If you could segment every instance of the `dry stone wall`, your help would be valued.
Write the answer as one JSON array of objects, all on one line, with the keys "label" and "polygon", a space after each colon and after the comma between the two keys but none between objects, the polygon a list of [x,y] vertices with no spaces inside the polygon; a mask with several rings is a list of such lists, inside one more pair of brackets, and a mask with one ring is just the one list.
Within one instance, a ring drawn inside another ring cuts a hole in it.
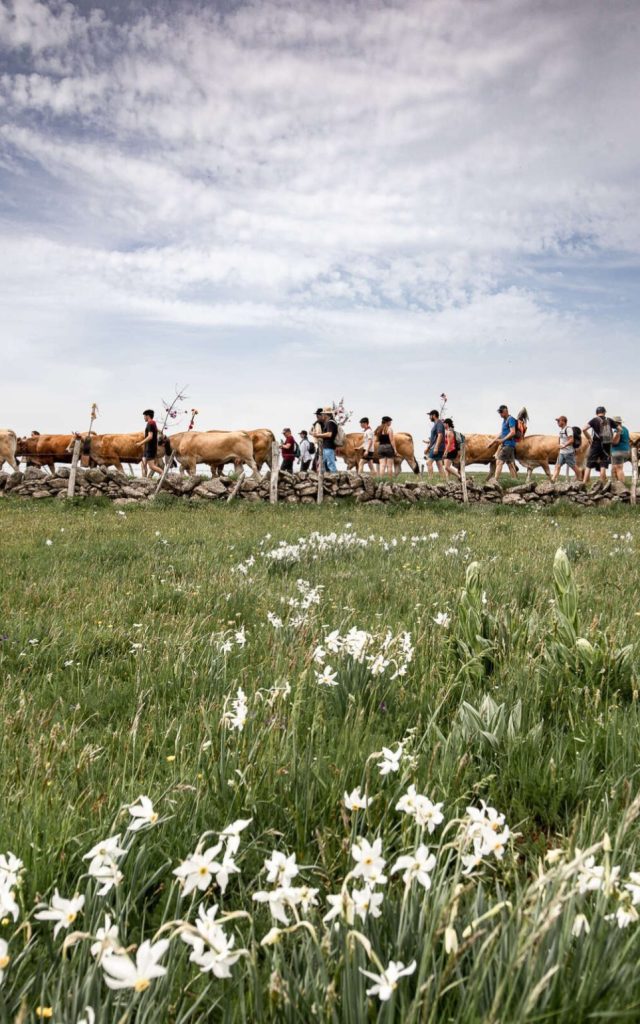
[{"label": "dry stone wall", "polygon": [[[523,483],[505,491],[495,483],[481,484],[469,479],[467,486],[470,502],[522,506],[532,503],[549,504],[561,499],[587,506],[603,506],[630,501],[629,489],[616,482],[597,482],[588,488],[578,482],[559,482],[555,485],[548,481]],[[324,494],[329,499],[350,498],[359,503],[377,504],[396,503],[417,503],[447,498],[462,503],[462,490],[459,482],[433,483],[420,479],[403,482],[389,482],[366,475],[340,472],[324,476]],[[77,471],[76,497],[105,497],[120,505],[146,502],[155,491],[158,480],[135,477],[99,468]],[[24,472],[0,474],[0,498],[64,499],[67,494],[69,467],[61,467],[55,476],[33,466]],[[195,502],[225,501],[237,482],[230,477],[210,478],[181,476],[178,472],[169,474],[163,483],[161,494]],[[286,503],[315,504],[319,479],[315,473],[288,474],[280,472],[278,482],[278,499]],[[250,502],[269,501],[269,475],[258,480],[247,476],[236,493],[237,500]]]}]

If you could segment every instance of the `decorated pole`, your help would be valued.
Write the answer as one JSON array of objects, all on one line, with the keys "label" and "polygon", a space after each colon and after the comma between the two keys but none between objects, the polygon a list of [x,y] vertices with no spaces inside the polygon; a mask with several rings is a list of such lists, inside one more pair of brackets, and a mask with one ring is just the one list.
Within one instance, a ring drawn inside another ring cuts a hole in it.
[{"label": "decorated pole", "polygon": [[324,471],[323,448],[323,438],[317,438],[316,442],[318,457],[318,477],[317,500],[317,504],[322,504],[324,495]]},{"label": "decorated pole", "polygon": [[[162,399],[165,410],[165,416],[160,433],[163,443],[165,442],[166,432],[167,426],[169,419],[176,419],[178,413],[177,404],[187,400],[186,388],[177,389],[175,397],[169,405]],[[170,470],[175,463],[175,456],[172,450],[168,457],[165,452],[163,471],[157,486],[151,497],[153,499],[157,496]],[[191,409],[191,416],[188,429],[192,431],[195,417],[198,413],[198,409]]]},{"label": "decorated pole", "polygon": [[82,435],[76,434],[76,439],[74,443],[70,473],[67,491],[67,498],[73,498],[75,494],[75,489],[78,463],[80,459],[82,448],[86,440],[90,441],[90,437],[93,431],[93,425],[98,414],[98,407],[95,402],[91,405],[89,429],[86,436],[83,440]]}]

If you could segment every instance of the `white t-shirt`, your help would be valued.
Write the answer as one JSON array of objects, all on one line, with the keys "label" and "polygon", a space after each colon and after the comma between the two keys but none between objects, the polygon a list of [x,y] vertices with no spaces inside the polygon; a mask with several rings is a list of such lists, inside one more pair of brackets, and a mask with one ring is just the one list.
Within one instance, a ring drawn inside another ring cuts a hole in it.
[{"label": "white t-shirt", "polygon": [[559,434],[559,449],[566,454],[574,451],[573,442],[573,430],[567,426],[560,429]]},{"label": "white t-shirt", "polygon": [[363,449],[365,454],[374,451],[374,433],[373,429],[369,426],[364,430],[363,435]]}]

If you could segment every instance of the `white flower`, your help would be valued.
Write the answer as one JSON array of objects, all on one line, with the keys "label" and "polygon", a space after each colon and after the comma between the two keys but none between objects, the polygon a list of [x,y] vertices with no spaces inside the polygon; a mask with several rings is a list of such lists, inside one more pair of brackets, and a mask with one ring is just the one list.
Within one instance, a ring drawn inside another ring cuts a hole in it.
[{"label": "white flower", "polygon": [[325,643],[328,650],[333,653],[339,653],[342,647],[342,643],[339,630],[333,630],[325,639]]},{"label": "white flower", "polygon": [[10,962],[10,957],[8,954],[8,944],[5,939],[0,938],[0,985],[3,983],[4,973]]},{"label": "white flower", "polygon": [[317,646],[314,651],[312,657],[313,661],[317,664],[323,664],[326,657],[326,653],[325,649],[321,646]]},{"label": "white flower", "polygon": [[90,948],[91,955],[100,963],[104,957],[112,954],[116,951],[120,950],[120,943],[117,926],[113,924],[110,915],[106,914],[103,927],[97,929],[94,940]]},{"label": "white flower", "polygon": [[417,793],[413,783],[408,789],[406,794],[396,803],[396,809],[412,816],[421,827],[426,827],[431,835],[444,818],[441,810],[443,803],[434,804],[425,796]]},{"label": "white flower", "polygon": [[299,873],[299,869],[296,863],[296,857],[295,853],[287,857],[286,855],[279,851],[274,851],[270,858],[266,858],[264,864],[268,871],[267,878],[268,883],[286,887],[290,886],[293,879]]},{"label": "white flower", "polygon": [[367,885],[360,890],[353,888],[351,895],[355,912],[364,922],[368,916],[376,918],[381,916],[381,910],[379,909],[383,901],[384,897],[382,892],[376,892]]},{"label": "white flower", "polygon": [[289,920],[287,913],[287,909],[290,905],[290,901],[287,889],[280,887],[271,891],[260,891],[253,894],[252,899],[257,902],[268,903],[270,912],[274,919],[284,924],[288,924]]},{"label": "white flower", "polygon": [[576,915],[572,928],[572,935],[575,937],[579,937],[583,932],[587,935],[590,931],[590,925],[588,920],[584,914],[580,913]]},{"label": "white flower", "polygon": [[51,539],[47,539],[45,543],[46,543],[47,546],[52,546],[53,543]]},{"label": "white flower", "polygon": [[382,873],[386,863],[382,855],[382,840],[377,837],[371,845],[366,838],[361,838],[351,848],[351,855],[356,862],[356,866],[353,870],[353,877],[362,877],[366,882],[374,885],[383,884],[388,880]]},{"label": "white flower", "polygon": [[316,672],[316,682],[321,685],[334,686],[338,686],[337,677],[337,672],[334,672],[328,664],[324,669],[322,673]]},{"label": "white flower", "polygon": [[325,924],[338,917],[342,917],[348,925],[353,925],[354,921],[355,904],[353,900],[346,889],[335,895],[327,895],[327,902],[331,908],[323,918]]},{"label": "white flower", "polygon": [[588,892],[601,890],[608,894],[615,888],[620,872],[619,866],[608,869],[603,865],[596,865],[594,856],[589,856],[584,862],[577,878],[577,888],[580,895]]},{"label": "white flower", "polygon": [[438,612],[436,616],[433,619],[435,624],[440,627],[446,627],[450,625],[451,619],[450,615],[444,612]]},{"label": "white flower", "polygon": [[388,968],[379,975],[360,968],[360,972],[374,982],[373,986],[366,990],[368,996],[377,996],[382,1001],[388,1001],[397,987],[398,980],[402,977],[410,975],[415,971],[416,965],[415,959],[411,964],[405,967],[402,961],[395,962],[390,960]]},{"label": "white flower", "polygon": [[115,861],[97,858],[89,865],[88,874],[100,883],[100,887],[96,891],[96,895],[101,896],[106,895],[112,888],[120,884],[123,878],[123,874],[119,869]]},{"label": "white flower", "polygon": [[399,771],[399,767],[403,752],[403,745],[399,743],[395,753],[386,747],[382,747],[383,760],[376,765],[379,767],[381,776],[385,776],[393,772]]},{"label": "white flower", "polygon": [[372,675],[375,677],[383,674],[390,663],[389,659],[385,659],[382,653],[379,654],[371,659],[369,668]]},{"label": "white flower", "polygon": [[345,790],[344,797],[344,803],[347,810],[352,811],[366,810],[372,800],[366,794],[362,796],[360,787],[358,785],[349,795]]},{"label": "white flower", "polygon": [[433,854],[429,854],[427,846],[421,844],[412,855],[400,856],[391,870],[392,874],[400,870],[404,870],[403,881],[408,887],[416,879],[427,891],[431,886],[430,873],[436,865],[436,859]]},{"label": "white flower", "polygon": [[84,905],[85,899],[84,895],[76,895],[71,900],[60,897],[57,888],[52,898],[50,906],[46,909],[35,914],[35,918],[39,920],[50,921],[56,921],[53,934],[55,938],[60,930],[68,927],[75,922],[77,915],[81,912]]},{"label": "white flower", "polygon": [[76,1024],[95,1024],[96,1017],[95,1012],[91,1006],[86,1006],[82,1017],[77,1020]]},{"label": "white flower", "polygon": [[280,617],[273,613],[269,611],[267,614],[267,619],[276,630],[283,628],[283,621]]},{"label": "white flower", "polygon": [[5,854],[0,854],[0,884],[4,883],[11,887],[17,884],[18,877],[24,866],[22,861],[9,851]]},{"label": "white flower", "polygon": [[246,699],[246,695],[243,689],[239,686],[236,697],[231,702],[232,710],[224,712],[223,719],[224,723],[234,730],[242,731],[246,723],[248,715],[248,708]]},{"label": "white flower", "polygon": [[245,628],[243,625],[239,630],[235,632],[234,638],[237,645],[242,648],[246,645],[246,637]]},{"label": "white flower", "polygon": [[219,837],[225,841],[227,850],[230,854],[235,854],[239,848],[240,842],[240,833],[250,825],[253,819],[238,819],[224,828]]},{"label": "white flower", "polygon": [[182,931],[181,936],[184,942],[192,946],[192,952],[189,959],[200,967],[203,973],[210,972],[217,978],[227,978],[232,975],[230,969],[246,951],[242,950],[233,950],[235,938],[227,936],[222,927],[215,919],[218,909],[216,904],[205,911],[201,904],[195,924],[196,934]]},{"label": "white flower", "polygon": [[143,795],[139,797],[137,802],[129,806],[129,812],[133,820],[128,824],[128,830],[133,831],[138,831],[146,825],[154,825],[158,819],[158,813],[154,811],[153,804],[147,796]]},{"label": "white flower", "polygon": [[240,872],[235,862],[231,850],[228,846],[221,861],[217,859],[223,844],[220,842],[203,852],[197,849],[172,872],[182,883],[181,897],[185,898],[196,888],[204,892],[209,886],[214,876],[222,894],[226,890],[229,874]]},{"label": "white flower", "polygon": [[503,858],[507,843],[510,837],[510,829],[506,824],[501,832],[497,832],[490,828],[485,829],[482,836],[482,842],[481,853],[483,857],[493,853],[498,860]]},{"label": "white flower", "polygon": [[471,875],[475,869],[481,865],[483,857],[482,852],[482,837],[478,836],[473,839],[473,853],[469,854],[463,855],[461,859],[463,866],[463,875]]},{"label": "white flower", "polygon": [[10,915],[17,921],[19,914],[19,909],[13,889],[4,878],[0,875],[0,918]]},{"label": "white flower", "polygon": [[605,915],[605,920],[610,921],[615,920],[619,929],[625,929],[629,924],[637,922],[640,916],[633,905],[621,903],[614,914]]},{"label": "white flower", "polygon": [[119,833],[118,835],[105,839],[94,845],[82,858],[91,861],[88,871],[92,876],[97,877],[96,873],[103,866],[112,866],[117,859],[125,854],[126,850],[119,845],[121,837]]},{"label": "white flower", "polygon": [[622,887],[632,895],[632,904],[635,906],[640,904],[640,872],[630,872],[629,881]]},{"label": "white flower", "polygon": [[163,976],[167,973],[167,969],[158,963],[169,947],[169,940],[163,939],[153,944],[147,939],[137,949],[135,964],[127,954],[113,954],[103,958],[102,965],[107,986],[112,989],[125,989],[130,988],[139,993],[149,988],[152,980]]}]

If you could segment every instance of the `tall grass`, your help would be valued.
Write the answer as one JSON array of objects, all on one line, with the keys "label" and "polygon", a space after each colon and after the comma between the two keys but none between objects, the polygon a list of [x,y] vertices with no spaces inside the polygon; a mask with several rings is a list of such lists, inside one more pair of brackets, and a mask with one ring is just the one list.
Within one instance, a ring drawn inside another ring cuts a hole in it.
[{"label": "tall grass", "polygon": [[[201,506],[127,507],[13,503],[0,504],[2,595],[0,627],[2,802],[0,852],[11,851],[25,863],[14,886],[20,917],[4,912],[0,935],[8,944],[0,1000],[0,1021],[35,1021],[38,1008],[58,1021],[81,1021],[88,1005],[98,1021],[584,1021],[607,1015],[637,1020],[640,990],[632,872],[640,870],[637,551],[635,510],[402,508]],[[118,924],[120,947],[131,951],[145,939],[171,938],[161,962],[168,972],[141,991],[111,992],[91,948],[106,913]],[[248,819],[225,893],[216,884],[182,899],[173,870],[202,844],[206,849],[233,820]],[[352,846],[380,837],[388,882],[371,887],[384,895],[379,915],[323,921],[333,895],[358,889]],[[199,909],[216,903],[241,956],[224,979],[200,972],[181,937]],[[317,888],[316,906],[286,905],[287,926],[252,896],[273,890],[263,862],[276,850],[296,856],[300,871],[290,885]],[[463,858],[470,854],[469,813],[484,801],[502,813],[510,829],[502,855],[485,854],[469,875]],[[102,897],[83,857],[96,842],[116,833],[123,836],[122,881]],[[431,833],[395,807],[410,787],[443,805],[444,822]],[[56,888],[63,897],[86,895],[77,919],[54,939],[51,923],[36,918]],[[387,645],[389,665],[379,674],[329,637],[356,628],[370,634],[366,655]],[[428,889],[390,869],[422,843],[436,856]],[[415,966],[385,1002],[365,991],[391,959]],[[142,794],[150,797],[160,820],[133,834],[128,808]],[[380,775],[381,750],[404,744],[398,770]],[[364,810],[348,810],[343,797],[357,787],[372,800]],[[238,690],[247,695],[244,728],[232,727]],[[400,637],[407,632],[413,651],[401,675]],[[327,665],[337,685],[317,682]]]}]

